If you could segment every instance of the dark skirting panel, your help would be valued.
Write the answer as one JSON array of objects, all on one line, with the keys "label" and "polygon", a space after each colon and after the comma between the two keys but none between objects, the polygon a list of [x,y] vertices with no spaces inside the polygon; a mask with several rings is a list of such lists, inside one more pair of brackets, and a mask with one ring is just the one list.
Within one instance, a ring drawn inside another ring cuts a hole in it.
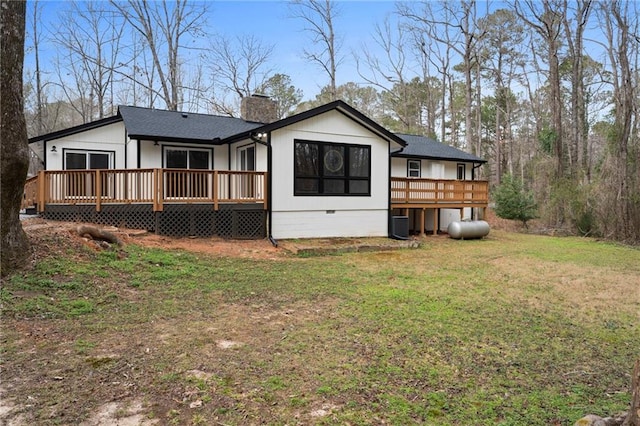
[{"label": "dark skirting panel", "polygon": [[94,205],[47,205],[42,216],[48,220],[92,223],[132,229],[143,229],[155,232],[160,235],[181,237],[190,236],[202,237],[217,236],[233,239],[261,239],[266,237],[266,220],[267,216],[262,204],[233,204],[221,205],[218,211],[213,210],[211,204],[165,204],[163,212],[154,212],[151,205],[139,204],[131,205],[104,205],[100,212],[96,212]]}]

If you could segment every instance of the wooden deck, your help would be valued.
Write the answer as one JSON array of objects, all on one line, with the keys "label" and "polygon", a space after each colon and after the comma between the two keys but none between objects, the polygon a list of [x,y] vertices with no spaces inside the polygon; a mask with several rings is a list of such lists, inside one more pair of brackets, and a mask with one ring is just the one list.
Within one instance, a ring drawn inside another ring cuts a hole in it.
[{"label": "wooden deck", "polygon": [[392,208],[454,208],[477,207],[486,207],[488,203],[488,181],[468,181],[437,179],[408,178],[391,177],[391,196]]},{"label": "wooden deck", "polygon": [[47,205],[93,205],[98,212],[104,205],[123,204],[148,204],[153,206],[153,211],[163,211],[165,204],[210,204],[215,211],[222,204],[261,204],[267,210],[267,172],[170,169],[109,169],[107,170],[87,170],[41,171],[37,176],[27,180],[24,191],[22,209],[37,206],[37,212],[44,212]]},{"label": "wooden deck", "polygon": [[[22,208],[37,206],[38,212],[43,212],[47,205],[94,205],[98,212],[105,204],[151,204],[154,211],[162,211],[166,204],[211,204],[215,211],[222,204],[261,204],[267,209],[267,172],[170,169],[128,169],[41,171],[39,175],[26,180]],[[488,181],[466,181],[438,179],[391,177],[391,209],[442,209],[485,208],[488,204]]]},{"label": "wooden deck", "polygon": [[391,177],[391,209],[400,209],[405,216],[409,216],[409,210],[415,210],[420,216],[420,234],[425,235],[425,214],[427,209],[434,209],[433,222],[433,235],[437,234],[438,226],[438,209],[460,209],[460,219],[462,219],[464,208],[480,208],[483,212],[488,205],[489,198],[487,181],[476,181]]}]

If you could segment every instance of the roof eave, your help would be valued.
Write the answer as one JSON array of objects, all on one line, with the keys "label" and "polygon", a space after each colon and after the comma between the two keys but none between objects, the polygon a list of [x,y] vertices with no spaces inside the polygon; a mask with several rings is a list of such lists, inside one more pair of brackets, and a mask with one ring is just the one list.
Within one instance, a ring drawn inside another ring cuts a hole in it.
[{"label": "roof eave", "polygon": [[471,163],[480,163],[482,164],[487,163],[487,160],[479,159],[480,158],[474,159],[468,159],[453,157],[431,156],[410,154],[402,153],[392,153],[391,156],[401,158],[413,158],[426,159],[448,161],[455,161]]},{"label": "roof eave", "polygon": [[218,137],[211,139],[184,138],[153,135],[139,134],[129,134],[129,139],[144,140],[163,142],[184,143],[200,144],[215,145],[219,145],[223,144],[222,139],[218,138]]},{"label": "roof eave", "polygon": [[42,141],[52,140],[82,132],[83,131],[90,130],[111,124],[122,121],[124,120],[118,113],[116,115],[87,123],[86,123],[69,128],[33,137],[28,139],[29,144]]},{"label": "roof eave", "polygon": [[337,100],[289,117],[251,129],[229,137],[223,140],[223,143],[232,143],[242,139],[250,138],[253,133],[264,133],[279,129],[316,116],[332,110],[336,110],[353,120],[358,121],[379,136],[387,140],[392,141],[403,147],[407,146],[407,142],[383,127],[343,101]]}]

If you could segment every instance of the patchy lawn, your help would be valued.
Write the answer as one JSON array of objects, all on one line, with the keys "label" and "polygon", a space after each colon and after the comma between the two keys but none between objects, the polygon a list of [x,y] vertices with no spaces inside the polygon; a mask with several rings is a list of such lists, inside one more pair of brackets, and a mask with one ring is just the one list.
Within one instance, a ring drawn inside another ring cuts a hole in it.
[{"label": "patchy lawn", "polygon": [[420,249],[301,257],[271,247],[266,241],[237,244],[220,241],[158,239],[154,237],[131,238],[122,249],[98,251],[67,231],[43,226],[30,231],[36,251],[32,267],[2,283],[1,381],[0,421],[21,425],[83,424],[87,425],[216,424],[224,425],[291,424],[569,425],[585,414],[610,415],[628,408],[631,365],[640,352],[640,251],[588,239],[543,237],[495,231],[482,241],[460,241],[428,236]]}]

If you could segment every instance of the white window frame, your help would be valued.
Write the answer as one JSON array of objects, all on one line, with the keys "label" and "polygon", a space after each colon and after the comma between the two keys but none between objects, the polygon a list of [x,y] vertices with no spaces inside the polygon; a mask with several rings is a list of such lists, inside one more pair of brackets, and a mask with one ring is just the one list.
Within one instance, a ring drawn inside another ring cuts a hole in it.
[{"label": "white window frame", "polygon": [[[256,144],[250,144],[242,146],[237,148],[237,162],[236,166],[238,171],[256,171],[257,167],[256,163],[257,159],[257,153]],[[244,155],[246,165],[246,158],[248,158],[248,153],[249,149],[253,149],[253,169],[243,168],[242,161]]]},{"label": "white window frame", "polygon": [[[115,152],[113,151],[89,150],[79,149],[63,149],[63,170],[69,170],[67,167],[67,154],[71,153],[74,154],[83,154],[87,157],[85,170],[92,170],[89,168],[90,162],[88,156],[91,154],[103,154],[108,156],[109,162],[108,169],[114,169],[114,162]],[[70,169],[73,170],[83,170],[81,169]]]},{"label": "white window frame", "polygon": [[[407,177],[413,177],[420,178],[421,176],[421,160],[407,160]],[[413,164],[413,166],[417,165],[417,167],[412,167]],[[417,172],[417,174],[413,173]]]},{"label": "white window frame", "polygon": [[208,156],[208,166],[207,170],[211,170],[213,162],[213,153],[212,149],[208,148],[180,147],[182,146],[165,146],[163,151],[163,161],[164,167],[167,167],[167,155],[168,151],[187,151],[187,169],[191,169],[189,162],[189,158],[188,151],[195,151],[206,152]]}]

